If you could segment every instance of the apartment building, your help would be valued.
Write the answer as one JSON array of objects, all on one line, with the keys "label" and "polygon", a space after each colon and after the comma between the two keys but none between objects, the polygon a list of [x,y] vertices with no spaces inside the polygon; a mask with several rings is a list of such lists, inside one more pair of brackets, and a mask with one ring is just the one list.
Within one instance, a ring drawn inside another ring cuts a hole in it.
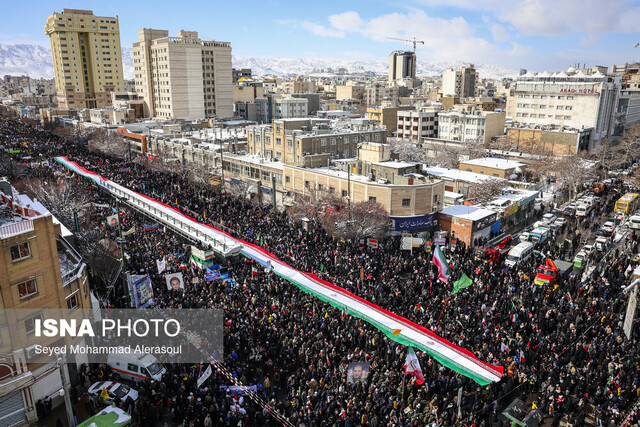
[{"label": "apartment building", "polygon": [[204,41],[198,38],[198,32],[180,30],[175,37],[169,37],[168,30],[142,29],[138,31],[139,41],[133,44],[133,61],[136,92],[145,100],[145,116],[167,119],[176,119],[199,120],[212,117],[224,118],[233,116],[233,86],[232,79],[231,46],[229,42],[211,41]]},{"label": "apartment building", "polygon": [[306,118],[308,115],[308,99],[304,98],[283,97],[267,95],[268,96],[255,99],[256,121],[261,124],[264,123],[270,123],[274,120],[288,118]]},{"label": "apartment building", "polygon": [[380,127],[369,124],[352,124],[334,127],[328,119],[279,119],[268,125],[247,126],[247,140],[249,153],[267,159],[276,159],[286,164],[295,165],[303,165],[311,161],[314,155],[325,154],[327,159],[338,158],[349,158],[357,155],[359,144],[363,142],[375,142],[382,143],[386,142],[386,132]]},{"label": "apartment building", "polygon": [[535,74],[530,72],[518,77],[507,101],[507,116],[511,117],[515,127],[538,126],[543,129],[560,128],[582,130],[592,128],[588,150],[596,148],[602,139],[614,135],[616,119],[615,115],[621,88],[621,76],[607,76],[598,71],[592,74],[586,74],[581,70],[569,69],[565,72],[550,74],[546,72]]},{"label": "apartment building", "polygon": [[414,52],[410,51],[393,51],[389,57],[389,72],[388,81],[391,83],[401,80],[407,79],[414,79],[416,71],[416,56]]},{"label": "apartment building", "polygon": [[475,93],[477,74],[473,64],[469,64],[468,66],[463,66],[456,70],[450,68],[444,71],[442,77],[442,96],[474,97]]},{"label": "apartment building", "polygon": [[362,85],[337,85],[336,88],[336,101],[349,100],[353,100],[355,99],[362,100],[364,96],[365,87]]},{"label": "apartment building", "polygon": [[420,143],[426,138],[436,138],[438,135],[438,112],[434,109],[431,110],[409,111],[398,111],[397,116],[397,137],[409,140],[413,142]]},{"label": "apartment building", "polygon": [[388,86],[386,83],[377,82],[365,85],[364,98],[365,104],[369,107],[380,106],[384,100],[392,104],[397,104],[399,97],[399,88],[396,86]]},{"label": "apartment building", "polygon": [[[62,402],[59,392],[62,387],[59,368],[53,358],[35,352],[35,343],[44,344],[33,333],[35,319],[42,319],[45,311],[49,309],[63,309],[69,313],[69,317],[79,319],[81,309],[91,309],[91,299],[85,266],[81,257],[67,241],[65,237],[71,235],[42,205],[17,192],[4,178],[0,183],[0,204],[2,208],[0,216],[0,408],[0,425],[7,426],[34,424],[38,421],[35,406],[38,400],[50,397],[55,407]],[[74,371],[77,364],[86,362],[86,356],[74,355],[62,369]],[[66,343],[84,345],[84,341],[76,338],[67,338]]]},{"label": "apartment building", "polygon": [[48,16],[44,32],[50,39],[52,56],[56,85],[56,95],[59,108],[98,108],[111,105],[110,91],[124,91],[124,83],[118,17],[109,17],[95,16],[91,10],[63,9],[63,13],[54,13]]},{"label": "apartment building", "polygon": [[397,130],[398,120],[397,114],[400,111],[416,110],[414,106],[398,106],[394,107],[390,106],[383,106],[379,107],[369,107],[366,111],[366,118],[377,122],[379,126],[386,127],[387,135],[390,136]]},{"label": "apartment building", "polygon": [[[317,87],[315,81],[311,80],[305,80],[299,76],[291,80],[285,81],[279,86],[282,94],[286,94],[291,95],[295,93],[312,93],[316,92]],[[275,84],[274,86],[271,90],[275,90]]]},{"label": "apartment building", "polygon": [[495,112],[485,112],[478,110],[471,111],[451,110],[451,111],[438,113],[438,138],[447,140],[460,141],[479,141],[486,145],[494,137],[504,135],[505,117],[505,113]]}]

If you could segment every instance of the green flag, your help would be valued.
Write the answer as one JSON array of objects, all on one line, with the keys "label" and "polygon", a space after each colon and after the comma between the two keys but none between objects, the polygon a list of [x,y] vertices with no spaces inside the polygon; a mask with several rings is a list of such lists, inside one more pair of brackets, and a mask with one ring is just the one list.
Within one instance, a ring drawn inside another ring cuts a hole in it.
[{"label": "green flag", "polygon": [[322,262],[320,268],[321,272],[325,271],[324,270],[324,265]]},{"label": "green flag", "polygon": [[462,277],[454,283],[454,288],[452,294],[453,295],[459,292],[463,289],[472,285],[472,281],[467,275],[463,273]]}]

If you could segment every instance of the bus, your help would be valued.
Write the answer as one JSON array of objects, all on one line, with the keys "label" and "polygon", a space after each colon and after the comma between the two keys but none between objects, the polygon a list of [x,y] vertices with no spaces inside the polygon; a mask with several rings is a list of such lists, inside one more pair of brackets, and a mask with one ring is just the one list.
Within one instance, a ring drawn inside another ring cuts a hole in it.
[{"label": "bus", "polygon": [[630,214],[635,212],[638,207],[638,203],[640,202],[640,198],[638,193],[627,193],[616,202],[615,207],[615,213],[626,216]]}]

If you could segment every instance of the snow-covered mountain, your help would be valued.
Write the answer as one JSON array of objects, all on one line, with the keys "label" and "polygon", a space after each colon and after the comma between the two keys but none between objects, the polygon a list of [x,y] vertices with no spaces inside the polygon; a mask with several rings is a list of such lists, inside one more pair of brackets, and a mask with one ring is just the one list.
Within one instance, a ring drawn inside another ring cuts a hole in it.
[{"label": "snow-covered mountain", "polygon": [[[233,56],[233,66],[237,68],[251,68],[253,76],[259,77],[269,75],[273,75],[281,77],[297,75],[310,75],[323,76],[356,74],[361,75],[386,75],[388,68],[388,60],[359,60],[312,58],[285,58]],[[44,46],[32,44],[0,44],[0,77],[7,74],[16,75],[26,74],[36,78],[52,78],[54,74],[52,64],[50,48]],[[441,61],[433,60],[429,61],[418,61],[416,74],[424,76],[434,76],[439,75],[450,66],[457,67],[462,66],[463,62],[449,63]],[[514,77],[518,75],[517,71],[493,64],[475,64],[481,78],[498,79],[505,77]],[[132,48],[122,47],[123,69],[125,79],[133,79],[133,73]]]}]

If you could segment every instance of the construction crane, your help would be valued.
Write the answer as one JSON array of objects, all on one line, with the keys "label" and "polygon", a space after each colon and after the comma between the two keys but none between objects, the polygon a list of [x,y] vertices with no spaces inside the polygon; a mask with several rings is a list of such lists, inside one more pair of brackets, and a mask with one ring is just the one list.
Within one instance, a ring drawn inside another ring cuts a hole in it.
[{"label": "construction crane", "polygon": [[414,37],[411,39],[403,39],[399,38],[387,37],[387,39],[394,40],[402,41],[406,42],[413,43],[413,51],[415,55],[416,49],[416,45],[419,43],[424,45],[425,43],[424,41],[418,40]]}]

